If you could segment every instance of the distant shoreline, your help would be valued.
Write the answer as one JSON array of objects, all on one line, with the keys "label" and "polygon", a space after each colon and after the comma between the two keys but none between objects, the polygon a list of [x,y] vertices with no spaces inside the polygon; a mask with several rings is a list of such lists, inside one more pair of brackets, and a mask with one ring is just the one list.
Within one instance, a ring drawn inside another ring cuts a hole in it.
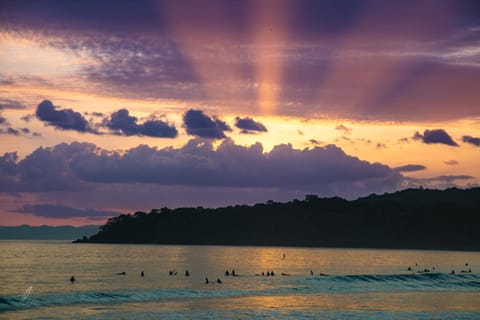
[{"label": "distant shoreline", "polygon": [[39,226],[19,225],[21,226],[0,226],[0,240],[58,240],[71,241],[80,237],[91,235],[97,232],[99,226],[91,225],[75,227],[73,226],[49,226],[45,225]]}]

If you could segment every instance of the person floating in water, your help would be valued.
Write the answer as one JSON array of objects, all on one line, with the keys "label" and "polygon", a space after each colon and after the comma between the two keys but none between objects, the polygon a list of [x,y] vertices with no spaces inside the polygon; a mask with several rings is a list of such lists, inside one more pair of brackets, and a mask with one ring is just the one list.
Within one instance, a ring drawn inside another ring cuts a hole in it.
[{"label": "person floating in water", "polygon": [[207,276],[205,279],[205,284],[209,284],[209,280]]},{"label": "person floating in water", "polygon": [[185,276],[188,277],[190,275],[188,269],[185,271]]},{"label": "person floating in water", "polygon": [[116,274],[118,275],[126,275],[126,272],[120,272],[118,273]]},{"label": "person floating in water", "polygon": [[142,271],[140,275],[142,277],[144,277],[144,271]]},{"label": "person floating in water", "polygon": [[407,270],[410,271],[412,271],[412,268],[409,266]]},{"label": "person floating in water", "polygon": [[270,276],[270,272],[268,270],[266,276]]},{"label": "person floating in water", "polygon": [[310,275],[313,276],[314,274],[314,273],[311,269],[310,271]]},{"label": "person floating in water", "polygon": [[216,281],[218,284],[221,284],[222,282],[218,277]]},{"label": "person floating in water", "polygon": [[275,274],[273,270],[270,272],[271,277],[272,276],[275,276]]},{"label": "person floating in water", "polygon": [[237,276],[234,269],[232,269],[231,274],[233,276]]},{"label": "person floating in water", "polygon": [[174,269],[175,270],[170,270],[169,273],[170,277],[171,276],[177,275],[177,271]]},{"label": "person floating in water", "polygon": [[452,268],[451,274],[454,275],[455,273],[455,272]]},{"label": "person floating in water", "polygon": [[74,276],[71,276],[70,281],[72,283],[74,283],[76,280]]},{"label": "person floating in water", "polygon": [[284,252],[283,255],[283,260],[285,260],[285,256],[286,257]]},{"label": "person floating in water", "polygon": [[229,276],[230,274],[228,270],[226,270],[224,274],[225,276]]}]

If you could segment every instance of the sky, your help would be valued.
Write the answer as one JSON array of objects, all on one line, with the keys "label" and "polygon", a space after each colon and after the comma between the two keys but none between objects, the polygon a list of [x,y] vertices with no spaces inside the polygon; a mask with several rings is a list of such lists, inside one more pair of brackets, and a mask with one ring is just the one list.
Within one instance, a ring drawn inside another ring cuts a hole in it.
[{"label": "sky", "polygon": [[324,197],[339,196],[349,199],[421,186],[426,188],[471,187],[480,186],[480,2],[473,0],[412,0],[396,1],[370,0],[234,0],[96,1],[2,0],[0,4],[0,225],[68,225],[103,224],[109,216],[166,207],[202,206],[209,207],[302,199],[309,193]]}]

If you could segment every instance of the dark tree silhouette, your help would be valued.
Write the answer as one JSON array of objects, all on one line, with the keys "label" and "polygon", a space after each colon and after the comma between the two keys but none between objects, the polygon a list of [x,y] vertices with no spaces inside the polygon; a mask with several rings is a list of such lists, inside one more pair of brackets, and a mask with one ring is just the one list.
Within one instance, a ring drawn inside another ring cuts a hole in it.
[{"label": "dark tree silhouette", "polygon": [[114,243],[147,243],[172,244],[302,246],[337,247],[394,248],[480,250],[480,233],[478,229],[480,222],[480,188],[463,189],[432,190],[422,189],[410,189],[383,195],[372,195],[351,201],[336,197],[330,198],[321,198],[314,195],[307,195],[305,200],[294,200],[284,203],[269,201],[251,206],[240,205],[211,209],[200,207],[195,208],[153,209],[149,213],[137,212],[133,215],[125,214],[109,219],[107,223],[101,227],[98,233],[86,239],[80,239],[75,242]]}]

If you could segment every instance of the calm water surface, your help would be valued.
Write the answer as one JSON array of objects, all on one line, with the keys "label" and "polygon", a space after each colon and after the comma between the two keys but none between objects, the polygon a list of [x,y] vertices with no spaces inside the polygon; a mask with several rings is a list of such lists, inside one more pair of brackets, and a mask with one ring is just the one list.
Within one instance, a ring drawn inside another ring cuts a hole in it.
[{"label": "calm water surface", "polygon": [[[0,319],[30,319],[34,318],[59,319],[148,319],[152,318],[173,319],[376,319],[480,319],[480,252],[474,252],[290,248],[256,247],[129,245],[79,244],[50,241],[0,241]],[[235,269],[239,277],[223,276],[226,269]],[[205,284],[206,277],[213,281],[220,277],[222,284]],[[275,277],[260,276],[270,270],[275,271]],[[72,285],[69,280],[72,275],[78,280]],[[169,270],[176,270],[178,275],[169,276]],[[415,272],[429,268],[429,273]],[[190,274],[189,278],[184,276],[186,268]],[[460,273],[470,268],[472,273]],[[449,274],[454,268],[456,275]],[[146,274],[140,278],[141,270]],[[116,275],[122,271],[127,275]]]}]

